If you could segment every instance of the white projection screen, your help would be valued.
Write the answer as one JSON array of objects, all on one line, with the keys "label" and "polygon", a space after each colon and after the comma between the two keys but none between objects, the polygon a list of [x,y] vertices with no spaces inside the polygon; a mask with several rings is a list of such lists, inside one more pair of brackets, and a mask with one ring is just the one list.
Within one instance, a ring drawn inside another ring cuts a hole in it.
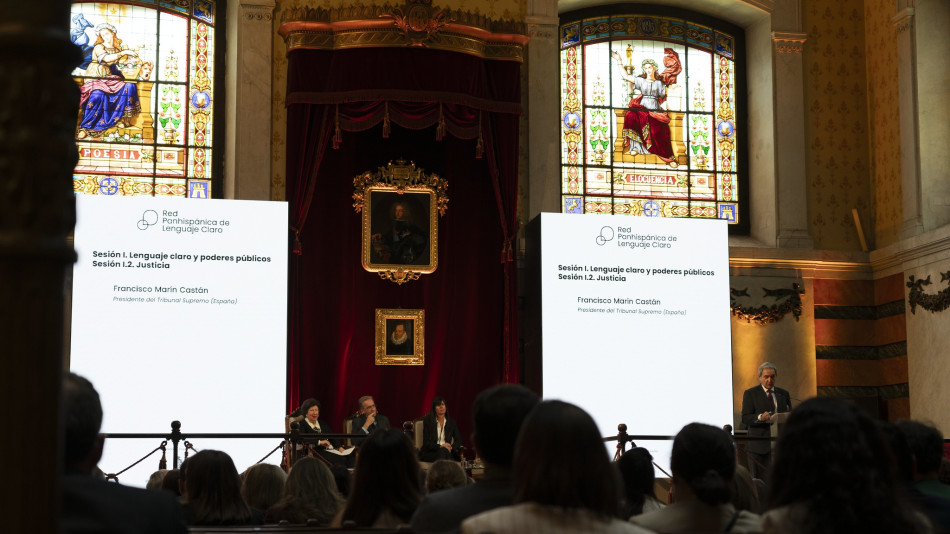
[{"label": "white projection screen", "polygon": [[[593,416],[603,436],[616,435],[618,424],[626,423],[630,435],[673,436],[689,422],[703,422],[719,427],[733,422],[728,245],[726,221],[718,220],[608,216],[583,216],[542,213],[541,218],[541,328],[543,396],[547,399],[560,399],[579,405]],[[651,451],[657,464],[668,471],[671,440],[635,441]],[[608,443],[612,452],[616,443]]]},{"label": "white projection screen", "polygon": [[[78,195],[75,243],[78,258],[73,274],[70,370],[90,379],[98,391],[104,408],[103,433],[168,433],[173,419],[182,422],[182,433],[282,433],[286,394],[287,204],[280,202],[175,199],[146,197],[111,197]],[[239,472],[255,463],[280,443],[280,439],[188,439],[197,450],[216,449],[230,453]],[[100,467],[106,473],[118,473],[160,445],[161,439],[112,439],[107,439]],[[119,476],[120,483],[143,487],[158,466],[160,452]],[[168,468],[172,468],[172,442],[167,443]],[[280,463],[279,452],[268,458],[269,463]]]}]

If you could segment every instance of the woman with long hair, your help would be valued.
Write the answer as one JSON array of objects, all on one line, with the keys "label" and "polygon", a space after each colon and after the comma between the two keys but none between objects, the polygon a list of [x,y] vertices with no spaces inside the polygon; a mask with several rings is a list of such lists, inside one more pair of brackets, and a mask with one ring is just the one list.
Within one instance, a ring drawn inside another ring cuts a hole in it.
[{"label": "woman with long hair", "polygon": [[305,524],[312,519],[318,526],[327,526],[343,506],[344,500],[337,490],[336,482],[332,473],[325,463],[316,458],[306,457],[297,461],[293,466],[284,486],[283,494],[279,501],[266,511],[265,523],[275,523],[285,520],[293,524]]},{"label": "woman with long hair", "polygon": [[544,401],[533,410],[522,425],[515,448],[513,465],[514,505],[495,509],[466,519],[462,524],[462,534],[543,532],[552,534],[581,532],[592,533],[624,533],[641,534],[647,531],[618,518],[620,495],[616,473],[612,466],[597,427],[590,415],[577,406],[559,401]]},{"label": "woman with long hair", "polygon": [[409,523],[411,517],[422,498],[421,472],[414,447],[403,432],[389,428],[378,428],[361,445],[354,472],[353,484],[344,509],[333,522],[331,526],[339,526],[344,522],[352,521],[359,527],[392,528]]},{"label": "woman with long hair", "polygon": [[885,534],[930,532],[930,527],[925,518],[911,508],[897,475],[896,462],[878,426],[855,406],[842,400],[830,398],[812,398],[791,411],[776,447],[770,482],[769,510],[763,517],[763,530],[768,534],[804,533],[817,534],[848,532],[866,534],[878,533]]},{"label": "woman with long hair", "polygon": [[263,524],[263,512],[248,506],[244,501],[241,494],[241,480],[230,456],[219,450],[202,450],[186,460],[181,467],[185,503],[184,508],[187,525],[228,525]]},{"label": "woman with long hair", "polygon": [[691,423],[682,428],[674,439],[671,455],[671,466],[674,503],[660,510],[632,517],[631,521],[654,531],[666,533],[759,533],[760,516],[747,511],[737,510],[731,502],[732,484],[736,469],[736,454],[731,437],[723,430],[707,424]]},{"label": "woman with long hair", "polygon": [[447,409],[445,401],[441,396],[435,396],[432,402],[430,412],[423,418],[423,442],[419,452],[419,461],[434,462],[439,459],[452,460],[458,460],[460,456],[459,452],[462,442],[456,421],[447,415]]},{"label": "woman with long hair", "polygon": [[262,511],[267,510],[279,500],[283,492],[287,474],[283,469],[276,465],[260,463],[248,468],[242,475],[241,493],[247,505]]}]

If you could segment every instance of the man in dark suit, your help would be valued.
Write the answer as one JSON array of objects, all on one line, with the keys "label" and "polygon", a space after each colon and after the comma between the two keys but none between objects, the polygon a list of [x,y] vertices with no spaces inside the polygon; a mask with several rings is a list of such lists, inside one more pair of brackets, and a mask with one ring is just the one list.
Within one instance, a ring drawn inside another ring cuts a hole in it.
[{"label": "man in dark suit", "polygon": [[[771,433],[772,418],[777,413],[791,412],[791,398],[789,392],[774,385],[777,373],[775,366],[769,362],[765,362],[758,367],[758,375],[760,386],[756,386],[745,391],[743,395],[740,428],[747,428],[749,437],[769,437]],[[745,446],[748,462],[748,467],[754,478],[765,480],[771,460],[771,442],[764,440],[748,440]]]},{"label": "man in dark suit", "polygon": [[89,381],[71,372],[64,380],[65,467],[66,472],[62,480],[62,516],[61,533],[70,533],[186,534],[187,530],[181,507],[170,492],[132,488],[98,479],[92,476],[103,450],[104,436],[99,433],[102,419],[102,409],[98,394]]},{"label": "man in dark suit", "polygon": [[[359,409],[359,413],[354,420],[352,432],[358,434],[362,433],[368,435],[378,429],[390,429],[390,424],[388,418],[383,415],[378,413],[374,400],[372,396],[363,396],[358,400]],[[354,438],[353,443],[358,446],[365,438]]]},{"label": "man in dark suit", "polygon": [[436,492],[426,496],[417,508],[409,523],[413,531],[420,534],[458,531],[463,520],[478,513],[513,504],[513,485],[511,477],[511,467],[516,438],[526,416],[539,402],[538,396],[523,386],[506,384],[493,387],[480,393],[473,405],[473,431],[472,440],[478,456],[483,460],[485,467],[484,475],[474,484]]}]

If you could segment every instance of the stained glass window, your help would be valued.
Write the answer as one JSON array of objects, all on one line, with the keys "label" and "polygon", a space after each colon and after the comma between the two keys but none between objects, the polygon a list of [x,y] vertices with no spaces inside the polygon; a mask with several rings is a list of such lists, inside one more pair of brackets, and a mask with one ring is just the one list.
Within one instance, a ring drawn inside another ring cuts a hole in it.
[{"label": "stained glass window", "polygon": [[215,5],[213,0],[135,0],[121,3],[95,2],[74,2],[71,8],[71,41],[81,49],[83,58],[72,74],[81,94],[75,132],[79,159],[74,171],[74,191],[78,194],[167,196],[209,198],[211,194],[213,160],[215,23]]},{"label": "stained glass window", "polygon": [[745,111],[737,101],[737,36],[697,22],[669,16],[625,14],[583,18],[560,25],[561,109],[561,196],[563,213],[601,213],[639,216],[721,218],[737,225],[743,215],[739,192],[745,176],[742,123],[738,119]]}]

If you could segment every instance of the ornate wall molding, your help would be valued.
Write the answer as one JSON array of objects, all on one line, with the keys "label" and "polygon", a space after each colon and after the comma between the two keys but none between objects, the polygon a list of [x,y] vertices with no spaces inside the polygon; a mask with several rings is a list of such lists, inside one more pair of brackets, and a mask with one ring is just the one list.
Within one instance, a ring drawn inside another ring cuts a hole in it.
[{"label": "ornate wall molding", "polygon": [[317,49],[334,50],[362,47],[403,47],[412,46],[455,51],[490,59],[523,61],[525,46],[529,40],[524,23],[508,20],[492,20],[481,14],[448,9],[444,10],[431,6],[431,0],[408,0],[400,6],[355,5],[329,9],[304,7],[287,9],[282,16],[279,32],[284,38],[288,49]]},{"label": "ornate wall molding", "polygon": [[938,312],[946,310],[950,305],[950,271],[940,273],[942,282],[948,281],[948,287],[934,294],[924,294],[923,287],[931,284],[931,277],[928,275],[926,279],[916,279],[914,275],[909,276],[906,286],[910,289],[908,300],[911,309],[911,313],[915,314],[917,305],[930,312]]},{"label": "ornate wall molding", "polygon": [[808,35],[804,33],[786,32],[772,32],[772,39],[775,50],[780,53],[789,54],[801,54]]},{"label": "ornate wall molding", "polygon": [[792,313],[795,321],[799,321],[802,311],[802,304],[801,295],[805,294],[800,284],[794,282],[790,289],[781,288],[775,289],[762,288],[763,297],[773,299],[780,302],[771,305],[743,306],[737,302],[737,297],[750,297],[747,287],[741,290],[730,288],[731,301],[730,306],[732,315],[747,322],[762,325],[778,322],[788,313]]}]

